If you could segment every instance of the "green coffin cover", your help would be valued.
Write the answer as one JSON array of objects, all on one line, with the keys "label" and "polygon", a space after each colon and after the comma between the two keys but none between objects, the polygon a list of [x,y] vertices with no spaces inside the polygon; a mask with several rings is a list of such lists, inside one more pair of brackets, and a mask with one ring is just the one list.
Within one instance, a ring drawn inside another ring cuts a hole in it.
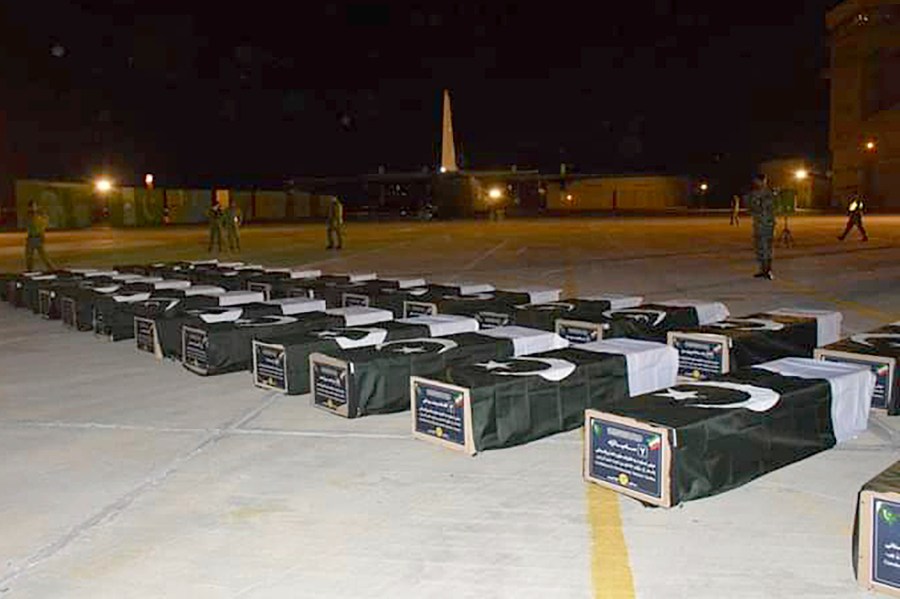
[{"label": "green coffin cover", "polygon": [[629,396],[626,357],[620,354],[610,354],[587,351],[575,347],[526,356],[451,367],[440,380],[470,389],[474,446],[477,451],[513,446],[579,427],[583,424],[585,409],[599,407],[624,400]]}]

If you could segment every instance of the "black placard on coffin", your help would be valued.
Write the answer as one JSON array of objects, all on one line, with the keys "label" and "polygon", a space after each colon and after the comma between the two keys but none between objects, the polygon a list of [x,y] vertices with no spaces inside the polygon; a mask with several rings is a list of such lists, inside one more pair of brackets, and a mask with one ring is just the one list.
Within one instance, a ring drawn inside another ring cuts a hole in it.
[{"label": "black placard on coffin", "polygon": [[97,299],[95,305],[97,316],[95,327],[97,333],[110,338],[114,341],[134,338],[134,318],[135,314],[148,318],[155,318],[157,314],[164,314],[169,311],[176,315],[180,308],[189,306],[197,308],[217,304],[213,296],[186,296],[183,289],[150,289],[148,298],[137,301],[117,302],[111,296],[120,294],[143,293],[138,289],[147,288],[144,284],[128,285],[112,294]]},{"label": "black placard on coffin", "polygon": [[124,314],[126,316],[130,315],[134,329],[133,334],[136,340],[136,345],[139,350],[156,354],[160,359],[163,355],[156,322],[172,319],[185,317],[190,310],[201,310],[216,307],[218,301],[215,296],[195,295],[187,296],[182,293],[166,293],[163,289],[152,294],[150,299],[130,305]]},{"label": "black placard on coffin", "polygon": [[[727,319],[710,325],[669,332],[669,343],[679,349],[680,366],[678,371],[681,376],[696,379],[706,379],[726,372],[786,357],[812,357],[818,342],[818,328],[816,318],[763,313],[757,313],[746,316]],[[703,337],[693,337],[693,345],[686,340],[697,334],[708,337],[708,353],[695,346],[703,344]],[[725,343],[717,343],[715,337],[724,338]],[[686,341],[679,347],[679,338]]]},{"label": "black placard on coffin", "polygon": [[58,290],[76,285],[83,280],[83,276],[66,273],[58,274],[54,279],[45,280],[41,279],[29,279],[25,281],[23,298],[26,306],[34,313],[48,317],[51,311],[58,311],[56,304],[56,298]]},{"label": "black placard on coffin", "polygon": [[900,597],[900,462],[897,462],[863,485],[858,496],[854,522],[852,546],[853,567],[860,586],[870,591],[875,591],[892,596]]},{"label": "black placard on coffin", "polygon": [[[474,333],[465,333],[443,337],[406,339],[389,342],[375,348],[366,348],[331,352],[329,357],[349,365],[348,372],[349,395],[346,412],[341,414],[351,418],[373,414],[397,412],[409,409],[409,380],[411,376],[433,377],[455,364],[480,362],[514,355],[514,346],[512,340],[492,338]],[[328,408],[317,394],[315,378],[311,382],[314,405]],[[321,354],[313,354],[310,358],[311,367]]]},{"label": "black placard on coffin", "polygon": [[251,303],[242,305],[225,307],[205,307],[188,310],[184,313],[175,315],[170,318],[158,318],[154,319],[159,346],[163,356],[167,358],[180,360],[182,355],[182,325],[201,325],[205,322],[200,318],[201,314],[219,315],[223,313],[231,313],[239,309],[244,316],[280,315],[282,311],[279,306],[259,303]]},{"label": "black placard on coffin", "polygon": [[101,291],[91,288],[66,289],[62,294],[61,307],[64,323],[80,331],[92,331],[94,327],[93,317],[95,305],[99,298],[109,297],[123,287],[114,281],[109,286],[118,286],[113,292]]},{"label": "black placard on coffin", "polygon": [[[622,401],[629,397],[626,359],[623,355],[602,353],[570,348],[514,358],[510,357],[478,363],[457,364],[435,379],[417,378],[411,386],[411,400],[417,411],[413,418],[414,434],[418,437],[472,453],[485,450],[514,446],[580,427],[584,421],[584,410]],[[466,421],[471,424],[470,432],[464,429]],[[465,389],[465,398],[459,391]],[[471,437],[471,446],[466,445]]]},{"label": "black placard on coffin", "polygon": [[430,299],[422,299],[426,303],[433,303],[436,307],[438,313],[468,316],[475,318],[483,330],[512,324],[515,316],[516,306],[530,303],[530,295],[525,293],[502,291],[495,291],[469,295],[449,294],[436,294]]},{"label": "black placard on coffin", "polygon": [[376,344],[374,340],[381,339],[385,342],[420,337],[430,337],[429,327],[390,321],[362,327],[321,327],[291,335],[271,336],[261,336],[254,343],[253,373],[255,385],[292,394],[304,394],[310,392],[309,357],[314,353],[329,354],[342,350],[339,341],[364,342],[366,347]]},{"label": "black placard on coffin", "polygon": [[897,366],[900,359],[900,323],[895,323],[864,333],[857,334],[817,350],[816,357],[823,360],[868,365],[877,378],[872,404],[873,408],[886,409],[889,415],[900,415],[900,379],[897,375]]},{"label": "black placard on coffin", "polygon": [[[404,289],[384,289],[370,298],[370,307],[390,310],[393,314],[395,318],[402,318],[407,316],[404,310],[406,302],[416,302],[425,299],[427,304],[427,298],[430,297],[427,286],[418,288]],[[437,314],[437,310],[435,306],[434,310],[428,310],[427,314],[410,314],[408,317]]]},{"label": "black placard on coffin", "polygon": [[130,339],[133,335],[133,325],[131,319],[130,307],[131,301],[117,301],[117,297],[122,297],[149,294],[155,291],[154,284],[140,282],[124,284],[112,294],[94,294],[90,296],[93,300],[92,313],[93,330],[98,335],[117,341],[124,339]]},{"label": "black placard on coffin", "polygon": [[[669,389],[637,397],[587,415],[600,425],[600,438],[592,438],[591,424],[586,428],[585,475],[587,479],[655,505],[672,506],[682,502],[713,495],[738,487],[760,476],[834,446],[836,442],[831,418],[831,388],[827,380],[787,377],[759,368],[746,368],[704,383],[683,383]],[[641,441],[636,440],[633,448],[623,449],[617,457],[615,449],[603,444],[602,428],[606,415],[637,428],[665,429],[666,433],[660,440],[670,454],[670,478],[661,482],[665,487],[659,498],[633,486],[634,479],[627,475],[621,481],[592,476],[592,470],[613,470],[615,465],[604,461],[627,461],[622,455],[641,455]],[[718,382],[742,385],[745,391],[708,386]]]},{"label": "black placard on coffin", "polygon": [[296,334],[334,322],[334,318],[322,312],[312,312],[293,315],[284,315],[280,313],[266,314],[243,314],[238,320],[231,322],[207,323],[195,318],[188,321],[182,326],[182,363],[188,370],[203,375],[213,375],[252,369],[252,340],[262,337]]}]

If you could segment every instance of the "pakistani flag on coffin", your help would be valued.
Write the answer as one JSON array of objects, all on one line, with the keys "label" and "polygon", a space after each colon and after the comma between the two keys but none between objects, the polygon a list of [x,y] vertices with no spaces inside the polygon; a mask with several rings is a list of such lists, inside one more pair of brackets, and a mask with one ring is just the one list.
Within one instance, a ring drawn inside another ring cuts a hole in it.
[{"label": "pakistani flag on coffin", "polygon": [[256,274],[246,279],[244,283],[244,288],[250,291],[262,292],[267,300],[290,297],[290,293],[284,292],[287,288],[299,282],[314,282],[321,274],[320,270],[301,270],[286,268],[276,268],[267,270],[261,274]]},{"label": "pakistani flag on coffin", "polygon": [[[409,408],[409,381],[411,376],[435,376],[454,364],[480,362],[512,356],[551,350],[567,346],[566,342],[553,333],[518,327],[499,327],[493,330],[429,338],[417,338],[389,341],[370,348],[333,351],[328,354],[313,354],[310,359],[313,400],[315,405],[350,418],[374,414],[402,411]],[[346,381],[346,386],[340,389],[334,383],[339,380]]]},{"label": "pakistani flag on coffin", "polygon": [[282,312],[281,306],[271,303],[262,303],[263,295],[257,292],[241,291],[230,291],[214,296],[214,305],[187,309],[184,313],[165,314],[153,317],[153,329],[158,350],[156,353],[171,359],[181,359],[182,345],[182,325],[198,319],[209,322],[236,320],[241,317],[245,310],[248,314],[259,315],[278,314]]},{"label": "pakistani flag on coffin", "polygon": [[694,300],[669,300],[653,304],[644,304],[636,308],[609,311],[603,314],[602,322],[605,338],[624,337],[654,341],[665,342],[669,331],[705,325],[725,319],[730,315],[723,303]]},{"label": "pakistani flag on coffin", "polygon": [[[598,322],[603,319],[603,314],[611,310],[620,310],[639,307],[643,300],[640,296],[609,295],[578,299],[568,299],[551,302],[517,305],[513,318],[517,325],[547,330],[555,331],[557,321],[561,319],[573,321]],[[572,338],[568,341],[575,342]]]},{"label": "pakistani flag on coffin", "polygon": [[145,293],[151,288],[144,282],[154,282],[162,279],[151,277],[147,277],[137,274],[127,274],[121,273],[112,276],[109,284],[98,284],[75,289],[67,289],[62,292],[60,299],[63,323],[80,331],[93,331],[95,324],[94,320],[95,304],[103,298],[110,298],[118,293],[135,292]]},{"label": "pakistani flag on coffin", "polygon": [[[91,304],[80,299],[90,297],[94,294],[112,293],[120,288],[120,284],[110,276],[102,276],[83,279],[78,285],[64,288],[58,291],[58,297],[60,317],[65,326],[79,330],[86,331],[91,329]],[[83,311],[79,309],[81,304],[87,304],[87,309]]]},{"label": "pakistani flag on coffin", "polygon": [[313,297],[311,289],[318,283],[322,271],[316,270],[285,269],[287,276],[275,276],[281,273],[269,271],[265,274],[257,276],[247,280],[246,285],[247,290],[268,292],[269,299],[279,299],[291,297]]},{"label": "pakistani flag on coffin", "polygon": [[812,357],[816,347],[839,339],[842,317],[841,313],[833,311],[806,311],[786,308],[775,311],[727,319],[705,326],[669,332],[669,343],[678,350],[680,362],[679,374],[685,378],[698,380],[725,373],[730,370],[762,363],[785,357]]},{"label": "pakistani flag on coffin", "polygon": [[824,348],[816,350],[816,357],[821,360],[869,365],[876,377],[876,383],[873,399],[873,408],[886,409],[889,415],[900,415],[900,379],[897,375],[897,364],[900,359],[900,321],[868,332],[853,335],[848,338],[828,345]]},{"label": "pakistani flag on coffin", "polygon": [[560,289],[542,288],[485,292],[467,295],[445,294],[418,302],[407,302],[407,315],[410,308],[430,304],[437,313],[471,316],[478,320],[482,329],[509,325],[513,322],[517,305],[558,301],[560,294]]},{"label": "pakistani flag on coffin", "polygon": [[286,296],[305,296],[325,300],[327,308],[336,308],[343,307],[341,300],[344,293],[353,290],[365,289],[367,284],[376,280],[377,276],[375,272],[357,272],[344,274],[327,274],[315,279],[307,281],[294,281],[286,290]]},{"label": "pakistani flag on coffin", "polygon": [[660,343],[626,339],[614,339],[594,342],[548,352],[452,366],[445,373],[433,378],[414,378],[412,383],[413,431],[416,437],[471,453],[521,444],[582,426],[585,409],[612,405],[646,391],[674,384],[677,370],[677,354],[672,348]]},{"label": "pakistani flag on coffin", "polygon": [[423,310],[410,315],[432,315],[437,313],[437,309],[430,303],[433,298],[427,286],[410,288],[382,289],[378,294],[371,297],[369,306],[390,310],[396,318],[403,318],[405,314],[405,309],[407,302],[424,306]]},{"label": "pakistani flag on coffin", "polygon": [[[351,282],[329,283],[314,290],[314,296],[324,299],[329,306],[350,307],[354,306],[369,307],[378,307],[375,301],[380,295],[385,293],[393,295],[405,291],[416,289],[422,290],[426,284],[423,278],[393,278]],[[392,310],[396,315],[398,311]]]},{"label": "pakistani flag on coffin", "polygon": [[310,392],[309,365],[309,356],[314,353],[330,353],[337,350],[368,347],[403,339],[443,336],[478,330],[478,322],[473,318],[451,315],[438,315],[407,319],[393,322],[383,322],[368,326],[320,328],[291,335],[261,337],[253,341],[253,371],[255,384],[262,387],[281,391],[288,394],[303,394]]},{"label": "pakistani flag on coffin", "polygon": [[41,299],[40,289],[48,291],[59,286],[74,283],[80,280],[83,277],[64,271],[60,271],[55,273],[41,276],[23,278],[22,301],[25,307],[36,314],[41,314],[41,309],[40,303]]},{"label": "pakistani flag on coffin", "polygon": [[30,278],[41,276],[55,276],[51,273],[47,273],[38,271],[7,275],[6,284],[6,301],[14,307],[24,307],[24,290],[25,282]]},{"label": "pakistani flag on coffin", "polygon": [[223,322],[206,322],[202,317],[185,323],[182,328],[183,342],[182,364],[190,371],[203,375],[212,375],[251,369],[253,356],[253,340],[263,337],[298,335],[311,330],[332,327],[365,326],[387,321],[392,318],[391,313],[383,310],[364,308],[351,308],[322,311],[325,301],[305,298],[289,298],[281,301],[282,312],[275,314],[250,314],[246,311],[236,319]]},{"label": "pakistani flag on coffin", "polygon": [[94,313],[94,332],[113,341],[117,341],[134,338],[133,312],[131,310],[131,304],[151,299],[153,293],[161,291],[184,290],[191,286],[190,281],[179,279],[165,279],[165,280],[142,283],[132,283],[111,294],[95,298]]},{"label": "pakistani flag on coffin", "polygon": [[[46,318],[53,319],[59,319],[63,317],[63,298],[66,293],[79,289],[91,289],[99,287],[107,287],[113,283],[110,276],[116,274],[114,271],[94,271],[94,272],[63,277],[45,282],[38,287],[38,301],[37,312]],[[67,318],[71,315],[71,311],[68,312]]]},{"label": "pakistani flag on coffin", "polygon": [[[874,378],[866,366],[827,363],[805,358],[787,358],[739,370],[712,380],[681,384],[586,414],[585,478],[652,504],[669,507],[685,501],[717,494],[744,484],[760,476],[824,450],[853,437],[866,429]],[[651,451],[648,440],[658,438],[661,444]]]},{"label": "pakistani flag on coffin", "polygon": [[130,313],[137,350],[153,353],[159,358],[164,357],[157,332],[156,321],[187,317],[188,311],[218,307],[219,297],[225,295],[226,291],[220,287],[205,285],[193,285],[185,289],[153,291],[149,299],[131,304],[126,307],[122,320],[125,321]]},{"label": "pakistani flag on coffin", "polygon": [[198,284],[218,286],[224,288],[229,291],[236,291],[246,289],[248,281],[265,274],[265,269],[252,265],[249,267],[238,267],[226,269],[218,269],[196,270],[189,275],[192,281]]}]

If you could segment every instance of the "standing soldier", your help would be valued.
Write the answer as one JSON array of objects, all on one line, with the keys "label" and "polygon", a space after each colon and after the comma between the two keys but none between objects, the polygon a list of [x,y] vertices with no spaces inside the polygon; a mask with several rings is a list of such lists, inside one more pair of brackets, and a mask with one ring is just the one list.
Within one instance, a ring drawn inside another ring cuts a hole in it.
[{"label": "standing soldier", "polygon": [[32,201],[28,203],[27,224],[27,235],[25,252],[26,270],[32,272],[34,259],[34,253],[37,252],[43,263],[48,270],[53,270],[54,266],[46,255],[44,248],[45,232],[49,225],[49,218],[45,211],[39,208],[36,201]]},{"label": "standing soldier", "polygon": [[732,207],[730,225],[735,226],[739,226],[740,222],[740,196],[736,195],[733,195],[731,209]]},{"label": "standing soldier", "polygon": [[850,197],[850,202],[848,208],[848,219],[844,232],[837,238],[842,242],[855,226],[862,235],[862,241],[868,241],[868,237],[862,221],[862,217],[864,208],[864,202],[861,195],[855,195]]},{"label": "standing soldier", "polygon": [[754,277],[772,280],[774,278],[771,271],[773,252],[773,243],[775,223],[774,204],[774,195],[768,186],[766,175],[757,173],[753,178],[751,191],[745,196],[745,202],[749,209],[753,219],[753,233],[756,256],[760,266],[760,270]]},{"label": "standing soldier", "polygon": [[224,223],[228,246],[230,251],[235,251],[240,252],[240,243],[239,228],[241,224],[241,212],[239,207],[234,201],[230,201],[228,207],[225,211],[224,217],[225,221]]},{"label": "standing soldier", "polygon": [[337,197],[334,197],[329,205],[327,220],[327,229],[328,245],[326,249],[342,249],[343,210],[343,205]]},{"label": "standing soldier", "polygon": [[221,241],[222,233],[221,228],[222,224],[223,212],[218,200],[214,198],[212,203],[207,213],[209,224],[209,237],[208,252],[212,252],[213,247],[215,244],[217,253],[221,251]]}]

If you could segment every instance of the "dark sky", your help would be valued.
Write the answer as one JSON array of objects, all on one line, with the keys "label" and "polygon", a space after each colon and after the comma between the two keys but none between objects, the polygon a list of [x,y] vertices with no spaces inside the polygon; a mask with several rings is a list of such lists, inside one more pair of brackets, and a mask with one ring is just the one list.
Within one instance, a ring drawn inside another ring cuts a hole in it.
[{"label": "dark sky", "polygon": [[0,7],[0,111],[19,174],[78,179],[108,169],[124,182],[152,170],[162,184],[271,184],[292,175],[354,174],[375,171],[381,163],[391,170],[419,169],[437,162],[441,88],[451,88],[457,137],[464,165],[475,168],[519,166],[554,171],[563,159],[581,172],[660,171],[690,174],[714,173],[717,168],[749,173],[758,158],[795,154],[824,157],[827,151],[827,82],[820,77],[827,60],[824,42],[824,13],[835,1],[731,2],[653,1],[566,3],[370,3],[218,3],[191,12],[191,2],[49,2],[17,0]]}]

